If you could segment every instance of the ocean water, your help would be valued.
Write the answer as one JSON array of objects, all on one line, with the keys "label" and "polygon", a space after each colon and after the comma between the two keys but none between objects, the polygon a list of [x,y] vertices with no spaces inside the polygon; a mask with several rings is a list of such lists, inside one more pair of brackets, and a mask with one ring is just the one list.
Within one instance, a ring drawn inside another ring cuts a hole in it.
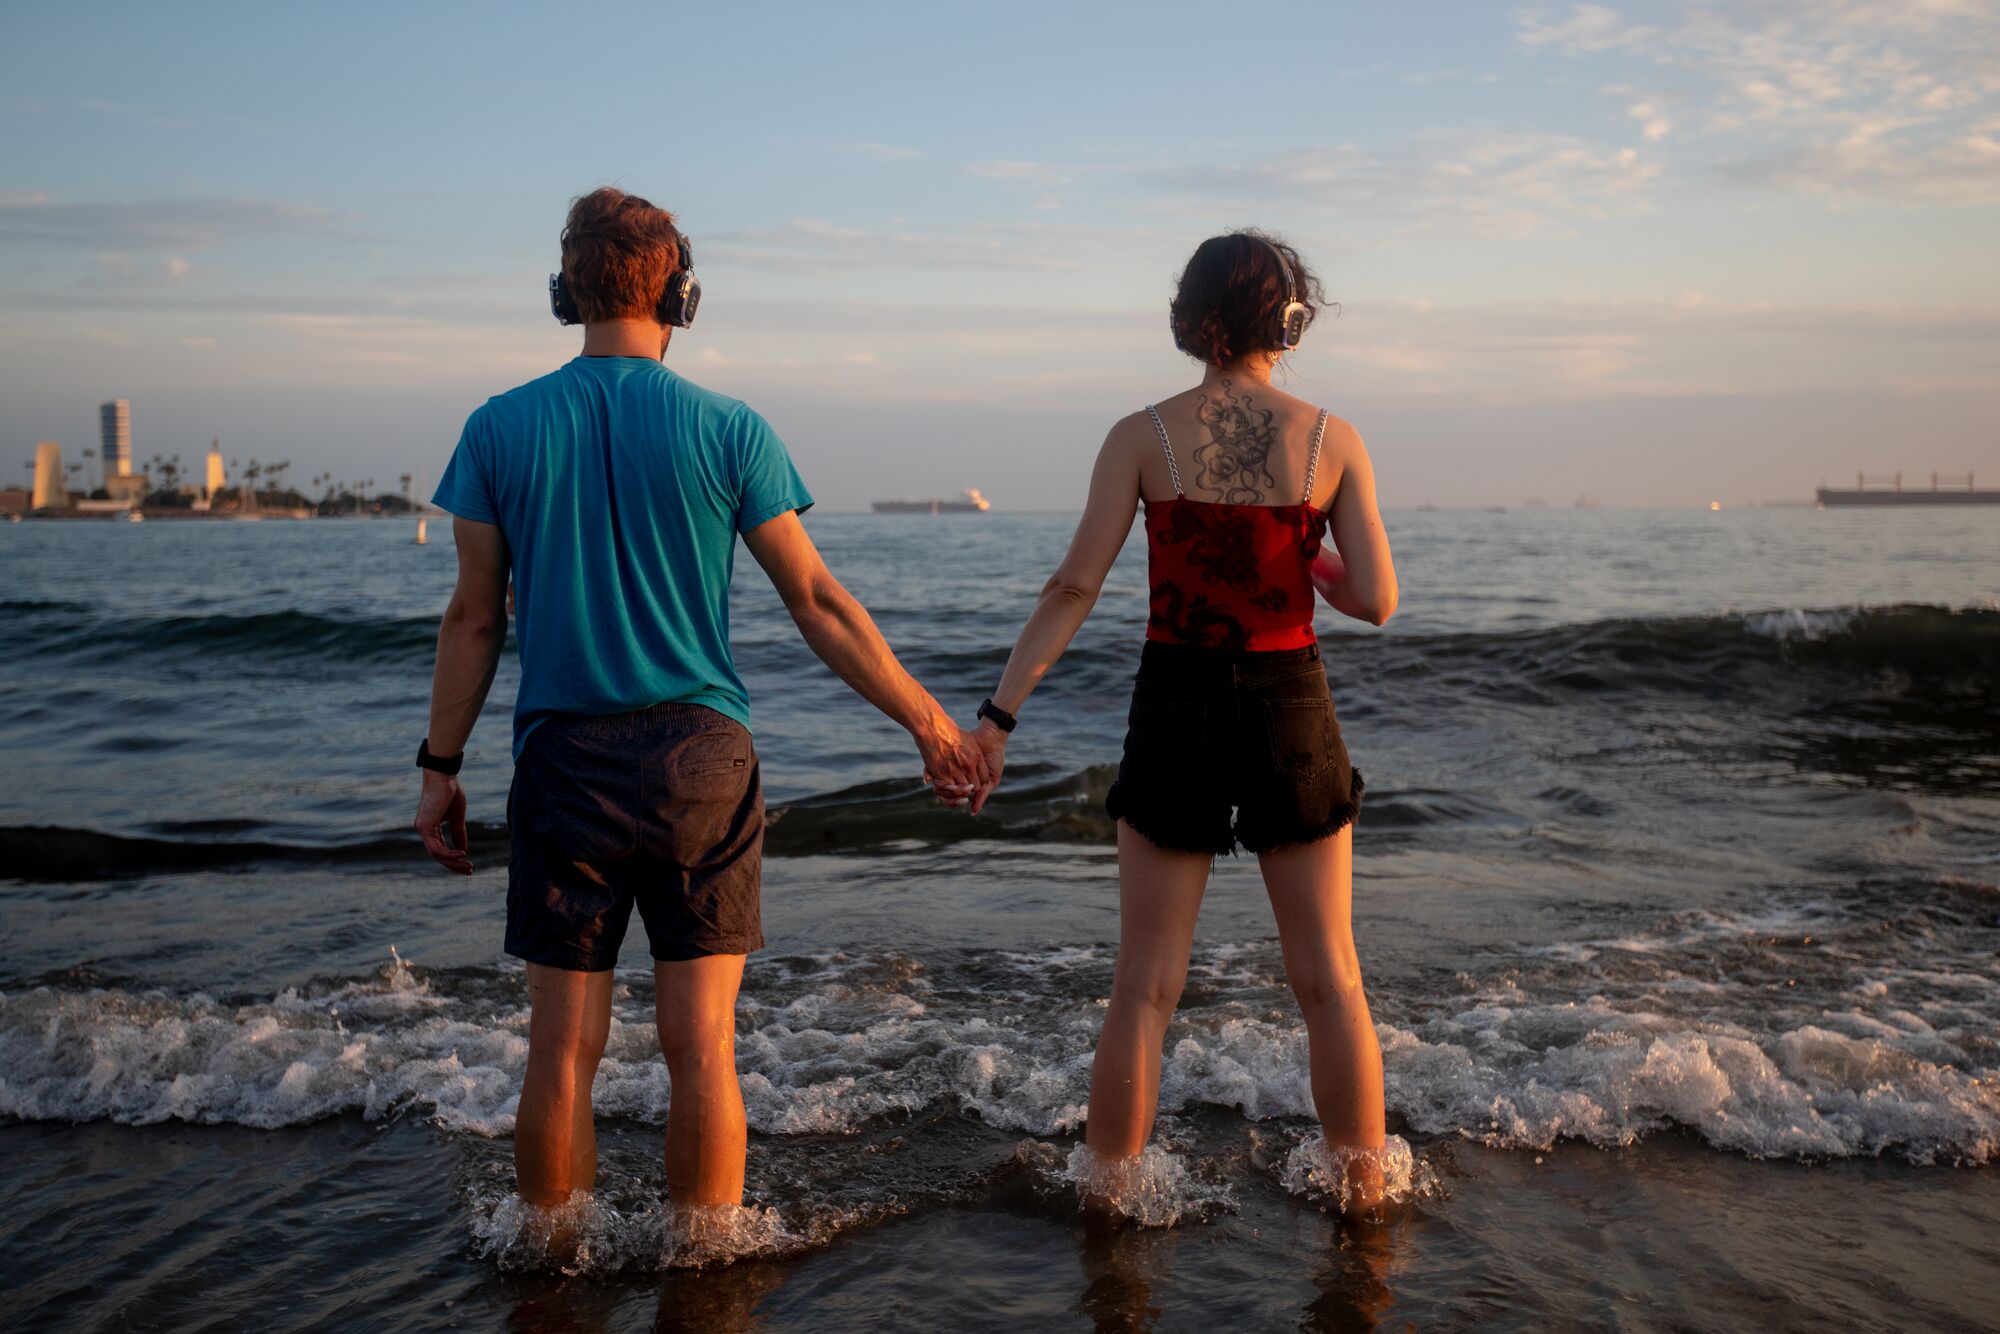
[{"label": "ocean water", "polygon": [[[927,803],[909,743],[816,664],[747,556],[739,561],[734,640],[751,691],[772,809],[763,952],[750,962],[738,1024],[754,1208],[729,1235],[691,1246],[659,1207],[658,1131],[667,1102],[642,944],[631,940],[596,1098],[605,1129],[584,1262],[558,1270],[512,1209],[509,1135],[526,1052],[523,974],[501,954],[511,661],[468,757],[477,876],[457,881],[424,861],[408,826],[436,622],[454,573],[447,531],[418,548],[401,522],[21,524],[0,529],[0,1251],[9,1328],[738,1329],[1995,1328],[2000,1279],[2000,513],[1392,513],[1404,607],[1383,631],[1323,618],[1325,657],[1347,742],[1370,787],[1356,837],[1356,931],[1384,1052],[1390,1114],[1425,1188],[1379,1223],[1341,1224],[1316,1193],[1305,1049],[1252,860],[1219,861],[1165,1062],[1148,1229],[1086,1228],[1070,1180],[1116,936],[1115,857],[1103,810],[1144,620],[1144,545],[1130,544],[1092,621],[1024,714],[1004,792],[979,820]],[[811,532],[917,675],[963,715],[987,692],[1073,521],[1063,516],[813,516]]]}]

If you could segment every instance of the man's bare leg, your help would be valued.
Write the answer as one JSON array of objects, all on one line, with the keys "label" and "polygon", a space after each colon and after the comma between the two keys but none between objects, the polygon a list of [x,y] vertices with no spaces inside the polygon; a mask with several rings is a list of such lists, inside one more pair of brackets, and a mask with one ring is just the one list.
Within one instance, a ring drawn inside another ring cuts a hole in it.
[{"label": "man's bare leg", "polygon": [[591,1088],[609,1031],[612,972],[579,972],[531,963],[527,965],[531,1005],[528,1064],[514,1134],[518,1194],[529,1204],[548,1206],[564,1203],[574,1190],[592,1188],[597,1167]]},{"label": "man's bare leg", "polygon": [[661,1045],[671,1076],[671,1105],[665,1140],[665,1161],[669,1198],[678,1205],[739,1205],[743,1194],[747,1128],[734,1054],[735,1007],[746,955],[710,955],[685,962],[655,962],[656,1014]]}]

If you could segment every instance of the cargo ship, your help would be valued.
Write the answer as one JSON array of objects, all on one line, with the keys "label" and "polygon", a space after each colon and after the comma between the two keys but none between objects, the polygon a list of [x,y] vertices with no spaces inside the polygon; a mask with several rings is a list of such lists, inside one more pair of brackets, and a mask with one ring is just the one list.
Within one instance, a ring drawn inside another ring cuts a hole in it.
[{"label": "cargo ship", "polygon": [[979,490],[968,488],[958,500],[932,499],[913,499],[879,500],[872,503],[874,512],[880,514],[922,514],[933,515],[957,513],[978,513],[987,511],[992,507]]},{"label": "cargo ship", "polygon": [[1857,473],[1855,489],[1838,489],[1821,486],[1815,491],[1818,507],[1881,506],[2000,505],[2000,489],[1977,490],[1971,472],[1960,476],[1942,476],[1932,472],[1929,489],[1904,489],[1902,474],[1898,472],[1887,477],[1873,478]]}]

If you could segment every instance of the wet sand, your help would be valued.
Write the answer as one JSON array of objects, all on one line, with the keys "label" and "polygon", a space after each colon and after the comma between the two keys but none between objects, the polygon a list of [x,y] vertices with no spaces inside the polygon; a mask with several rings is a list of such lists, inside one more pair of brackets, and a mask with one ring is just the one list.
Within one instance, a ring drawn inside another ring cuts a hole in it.
[{"label": "wet sand", "polygon": [[[504,1273],[471,1252],[465,1215],[468,1182],[502,1168],[506,1143],[449,1138],[412,1119],[377,1127],[353,1118],[273,1132],[223,1126],[12,1125],[0,1129],[0,1189],[11,1203],[0,1232],[14,1330],[257,1328],[790,1331],[914,1327],[962,1330],[1433,1329],[1497,1330],[1994,1329],[2000,1304],[2000,1174],[1991,1169],[1921,1172],[1861,1159],[1818,1165],[1742,1160],[1673,1133],[1612,1152],[1570,1145],[1540,1156],[1438,1140],[1422,1146],[1445,1190],[1377,1225],[1341,1224],[1282,1191],[1256,1131],[1216,1116],[1191,1127],[1199,1158],[1233,1184],[1235,1208],[1165,1230],[1094,1228],[1020,1163],[1013,1135],[970,1135],[960,1182],[935,1182],[930,1205],[841,1230],[834,1245],[702,1271],[588,1276]],[[655,1139],[643,1126],[608,1126],[606,1157],[641,1171]]]}]

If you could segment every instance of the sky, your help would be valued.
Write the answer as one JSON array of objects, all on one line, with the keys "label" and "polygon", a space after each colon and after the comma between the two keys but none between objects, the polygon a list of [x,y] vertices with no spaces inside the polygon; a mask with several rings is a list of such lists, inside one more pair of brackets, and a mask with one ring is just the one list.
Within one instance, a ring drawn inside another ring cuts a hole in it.
[{"label": "sky", "polygon": [[1165,312],[1177,271],[1203,236],[1252,224],[1293,240],[1340,306],[1289,359],[1282,384],[1355,422],[1374,454],[1384,504],[1673,506],[1809,499],[1814,484],[1868,474],[2000,473],[2000,0],[1723,0],[1678,4],[777,4],[727,5],[7,5],[0,8],[0,459],[17,485],[39,439],[93,448],[100,400],[131,399],[135,453],[292,461],[289,476],[434,482],[473,407],[575,355],[580,336],[549,318],[544,289],[568,199],[610,182],[677,212],[706,293],[696,327],[676,334],[668,364],[768,416],[829,511],[980,486],[1002,510],[1074,510],[1109,423],[1195,382],[1199,368],[1172,349]]}]

